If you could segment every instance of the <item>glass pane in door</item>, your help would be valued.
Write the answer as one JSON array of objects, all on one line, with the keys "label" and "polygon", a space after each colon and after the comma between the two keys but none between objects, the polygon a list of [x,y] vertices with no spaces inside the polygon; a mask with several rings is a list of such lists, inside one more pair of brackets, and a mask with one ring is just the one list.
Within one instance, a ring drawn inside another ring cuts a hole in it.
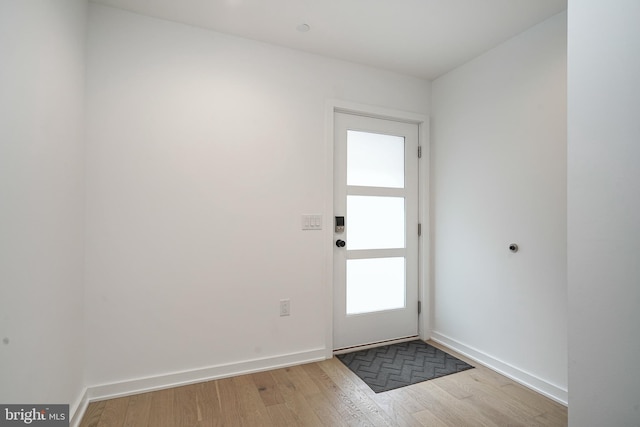
[{"label": "glass pane in door", "polygon": [[405,199],[401,197],[361,196],[348,195],[347,200],[347,245],[348,250],[367,249],[388,249],[405,247]]},{"label": "glass pane in door", "polygon": [[359,314],[378,311],[405,308],[405,259],[401,257],[388,258],[353,259],[347,260],[346,299],[347,315]]},{"label": "glass pane in door", "polygon": [[349,130],[347,130],[347,185],[360,186],[398,188],[404,188],[404,162],[405,156],[404,152],[405,144],[404,137]]}]

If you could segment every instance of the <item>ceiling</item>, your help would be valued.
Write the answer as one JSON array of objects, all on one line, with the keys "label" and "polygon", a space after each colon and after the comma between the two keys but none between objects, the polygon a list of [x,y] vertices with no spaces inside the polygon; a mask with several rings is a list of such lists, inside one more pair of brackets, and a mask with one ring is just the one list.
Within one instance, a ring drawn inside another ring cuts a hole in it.
[{"label": "ceiling", "polygon": [[[178,22],[330,57],[347,60],[431,80],[464,63],[547,18],[566,10],[568,0],[91,0],[95,2],[150,16]],[[311,30],[301,33],[296,27],[306,23]]]}]

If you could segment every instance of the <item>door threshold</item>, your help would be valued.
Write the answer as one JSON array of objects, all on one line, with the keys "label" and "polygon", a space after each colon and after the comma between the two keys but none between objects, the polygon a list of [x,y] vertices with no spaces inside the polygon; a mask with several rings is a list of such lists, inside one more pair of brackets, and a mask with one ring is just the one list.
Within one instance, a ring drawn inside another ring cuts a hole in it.
[{"label": "door threshold", "polygon": [[336,349],[333,350],[333,355],[338,355],[362,350],[366,350],[372,348],[400,343],[419,339],[421,338],[417,335],[406,337],[366,344]]}]

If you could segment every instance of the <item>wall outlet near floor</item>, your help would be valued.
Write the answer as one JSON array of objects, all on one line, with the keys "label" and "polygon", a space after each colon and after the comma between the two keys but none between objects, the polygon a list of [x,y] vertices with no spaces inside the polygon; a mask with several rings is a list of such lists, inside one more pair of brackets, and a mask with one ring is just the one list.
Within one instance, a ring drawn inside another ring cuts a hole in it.
[{"label": "wall outlet near floor", "polygon": [[288,299],[283,299],[281,300],[280,301],[280,316],[289,316],[290,314],[290,300]]}]

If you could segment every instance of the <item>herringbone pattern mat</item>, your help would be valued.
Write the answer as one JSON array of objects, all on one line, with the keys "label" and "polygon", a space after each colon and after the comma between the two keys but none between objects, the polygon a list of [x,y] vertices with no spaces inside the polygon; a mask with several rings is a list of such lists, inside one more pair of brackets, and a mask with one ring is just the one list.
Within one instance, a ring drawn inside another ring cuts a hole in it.
[{"label": "herringbone pattern mat", "polygon": [[406,342],[379,347],[336,356],[345,365],[357,375],[376,393],[387,391],[473,368],[474,367],[420,340]]}]

